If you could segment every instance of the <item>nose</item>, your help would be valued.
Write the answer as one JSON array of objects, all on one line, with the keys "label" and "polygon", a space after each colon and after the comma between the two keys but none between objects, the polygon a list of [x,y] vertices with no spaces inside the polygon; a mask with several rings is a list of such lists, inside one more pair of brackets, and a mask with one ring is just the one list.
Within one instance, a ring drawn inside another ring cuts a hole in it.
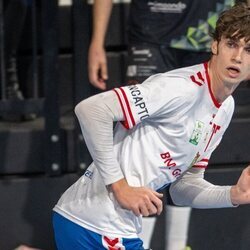
[{"label": "nose", "polygon": [[232,58],[234,62],[239,63],[243,62],[242,61],[242,57],[243,49],[241,48],[239,48],[235,50]]}]

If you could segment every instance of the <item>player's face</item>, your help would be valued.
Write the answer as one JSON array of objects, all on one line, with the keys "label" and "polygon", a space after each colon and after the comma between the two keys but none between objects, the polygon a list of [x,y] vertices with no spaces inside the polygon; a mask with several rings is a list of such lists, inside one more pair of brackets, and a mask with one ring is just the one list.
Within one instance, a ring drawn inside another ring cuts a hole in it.
[{"label": "player's face", "polygon": [[221,81],[227,84],[232,84],[237,85],[244,80],[249,79],[250,73],[250,42],[245,43],[244,39],[237,40],[229,38],[222,38],[220,42],[214,41],[212,45],[212,51],[214,55],[214,62],[217,69],[217,73],[216,73]]}]

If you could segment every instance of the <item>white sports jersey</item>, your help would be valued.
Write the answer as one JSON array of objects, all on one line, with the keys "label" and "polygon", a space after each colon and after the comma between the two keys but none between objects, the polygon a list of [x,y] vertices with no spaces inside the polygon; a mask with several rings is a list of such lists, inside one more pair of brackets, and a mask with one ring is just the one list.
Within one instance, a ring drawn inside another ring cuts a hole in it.
[{"label": "white sports jersey", "polygon": [[[125,117],[125,121],[117,125],[114,136],[114,147],[117,158],[123,173],[130,186],[147,186],[153,189],[157,190],[181,177],[189,167],[206,168],[211,154],[219,143],[231,119],[234,108],[234,101],[230,95],[221,105],[216,101],[211,91],[209,77],[206,63],[152,76],[140,85],[128,86],[115,89],[117,95]],[[86,228],[95,232],[112,237],[136,237],[141,229],[141,218],[136,216],[130,211],[121,208],[114,198],[112,193],[108,191],[98,170],[93,162],[81,178],[65,192],[54,209],[65,217]]]}]

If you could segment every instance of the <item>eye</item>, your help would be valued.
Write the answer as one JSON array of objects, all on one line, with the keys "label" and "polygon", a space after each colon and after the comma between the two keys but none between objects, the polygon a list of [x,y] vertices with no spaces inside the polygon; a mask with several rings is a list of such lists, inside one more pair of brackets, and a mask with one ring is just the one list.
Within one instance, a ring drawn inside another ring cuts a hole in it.
[{"label": "eye", "polygon": [[232,40],[228,40],[226,43],[229,48],[233,48],[237,47],[237,43],[236,42]]},{"label": "eye", "polygon": [[245,50],[249,55],[250,53],[250,47],[246,47],[248,48],[245,48]]}]

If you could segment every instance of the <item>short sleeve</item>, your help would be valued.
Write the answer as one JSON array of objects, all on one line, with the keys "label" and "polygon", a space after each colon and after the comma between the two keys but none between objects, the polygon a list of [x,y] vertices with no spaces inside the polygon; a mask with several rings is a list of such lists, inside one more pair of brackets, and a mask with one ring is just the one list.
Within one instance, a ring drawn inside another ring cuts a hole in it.
[{"label": "short sleeve", "polygon": [[175,78],[166,76],[166,75],[159,74],[151,77],[148,80],[141,84],[117,88],[113,89],[118,97],[124,116],[125,120],[123,124],[127,128],[131,128],[142,121],[146,119],[152,118],[165,119],[169,118],[179,112],[184,112],[191,100],[193,95],[190,94],[190,89],[186,87],[188,85],[183,78]]}]

